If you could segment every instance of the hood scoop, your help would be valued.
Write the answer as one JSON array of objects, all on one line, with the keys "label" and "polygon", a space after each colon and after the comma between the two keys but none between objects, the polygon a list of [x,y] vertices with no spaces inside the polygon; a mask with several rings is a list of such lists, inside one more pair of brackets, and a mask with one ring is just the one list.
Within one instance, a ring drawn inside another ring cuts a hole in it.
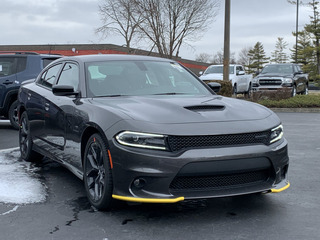
[{"label": "hood scoop", "polygon": [[190,110],[191,111],[199,112],[216,111],[220,111],[225,109],[225,106],[223,105],[196,105],[192,106],[187,106],[183,108]]}]

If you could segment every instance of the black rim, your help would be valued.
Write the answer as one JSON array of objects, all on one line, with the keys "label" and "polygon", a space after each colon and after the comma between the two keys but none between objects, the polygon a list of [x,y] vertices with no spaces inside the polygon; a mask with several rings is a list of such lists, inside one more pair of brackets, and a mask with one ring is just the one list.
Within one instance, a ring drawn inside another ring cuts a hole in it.
[{"label": "black rim", "polygon": [[102,150],[99,144],[94,141],[95,142],[91,143],[88,149],[86,157],[87,164],[86,165],[86,180],[89,193],[92,200],[96,202],[100,200],[102,198],[104,189],[105,189],[105,170]]},{"label": "black rim", "polygon": [[18,110],[16,106],[13,111],[13,116],[12,117],[15,124],[16,122],[17,127],[19,123],[18,114]]},{"label": "black rim", "polygon": [[27,119],[24,117],[22,117],[20,131],[20,146],[21,152],[24,156],[27,153],[29,145],[28,136],[29,138],[29,132]]}]

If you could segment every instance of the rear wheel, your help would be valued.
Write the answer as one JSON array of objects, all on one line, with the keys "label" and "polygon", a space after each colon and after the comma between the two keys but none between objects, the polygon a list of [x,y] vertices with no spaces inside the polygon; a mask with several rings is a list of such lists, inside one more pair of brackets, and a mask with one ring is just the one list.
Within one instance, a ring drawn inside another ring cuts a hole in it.
[{"label": "rear wheel", "polygon": [[112,204],[113,181],[112,176],[111,168],[109,158],[107,152],[107,146],[100,134],[93,134],[89,139],[86,145],[84,157],[84,181],[86,193],[89,200],[92,205],[99,210],[106,210],[110,208]]},{"label": "rear wheel", "polygon": [[17,130],[19,129],[18,111],[17,109],[18,105],[18,101],[17,100],[13,102],[10,107],[9,110],[8,114],[10,122],[13,128]]},{"label": "rear wheel", "polygon": [[30,162],[36,162],[40,161],[43,157],[42,155],[32,150],[33,144],[30,133],[30,126],[27,114],[26,112],[23,112],[21,116],[20,122],[19,135],[19,142],[21,157],[24,160]]}]

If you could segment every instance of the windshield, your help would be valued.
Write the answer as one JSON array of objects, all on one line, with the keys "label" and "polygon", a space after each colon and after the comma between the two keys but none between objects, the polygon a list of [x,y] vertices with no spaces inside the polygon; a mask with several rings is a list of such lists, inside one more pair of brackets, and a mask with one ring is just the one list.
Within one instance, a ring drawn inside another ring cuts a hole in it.
[{"label": "windshield", "polygon": [[181,66],[174,62],[141,61],[107,61],[105,62],[95,62],[86,64],[87,83],[88,95],[92,97],[134,95],[173,95],[177,94],[200,95],[204,95],[211,94],[205,86],[200,81]]},{"label": "windshield", "polygon": [[291,74],[293,73],[293,69],[292,65],[283,65],[279,64],[277,65],[266,65],[261,72],[261,74],[276,73],[287,74]]},{"label": "windshield", "polygon": [[[223,74],[223,66],[209,66],[205,72],[203,73],[206,74]],[[234,74],[234,68],[233,66],[229,66],[229,74]]]}]

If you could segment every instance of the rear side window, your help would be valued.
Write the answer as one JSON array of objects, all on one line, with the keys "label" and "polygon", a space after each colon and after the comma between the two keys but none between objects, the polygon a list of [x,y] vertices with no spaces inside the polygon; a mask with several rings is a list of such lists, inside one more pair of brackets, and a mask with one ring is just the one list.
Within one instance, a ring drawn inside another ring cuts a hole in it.
[{"label": "rear side window", "polygon": [[59,58],[44,58],[43,60],[42,58],[43,64],[43,68],[44,68],[52,62],[56,60],[57,59]]},{"label": "rear side window", "polygon": [[3,76],[8,76],[24,71],[26,68],[26,64],[27,60],[26,57],[0,57],[0,77]]},{"label": "rear side window", "polygon": [[58,76],[59,71],[61,66],[61,64],[58,64],[53,66],[43,73],[37,83],[48,88],[52,88],[52,86]]}]

